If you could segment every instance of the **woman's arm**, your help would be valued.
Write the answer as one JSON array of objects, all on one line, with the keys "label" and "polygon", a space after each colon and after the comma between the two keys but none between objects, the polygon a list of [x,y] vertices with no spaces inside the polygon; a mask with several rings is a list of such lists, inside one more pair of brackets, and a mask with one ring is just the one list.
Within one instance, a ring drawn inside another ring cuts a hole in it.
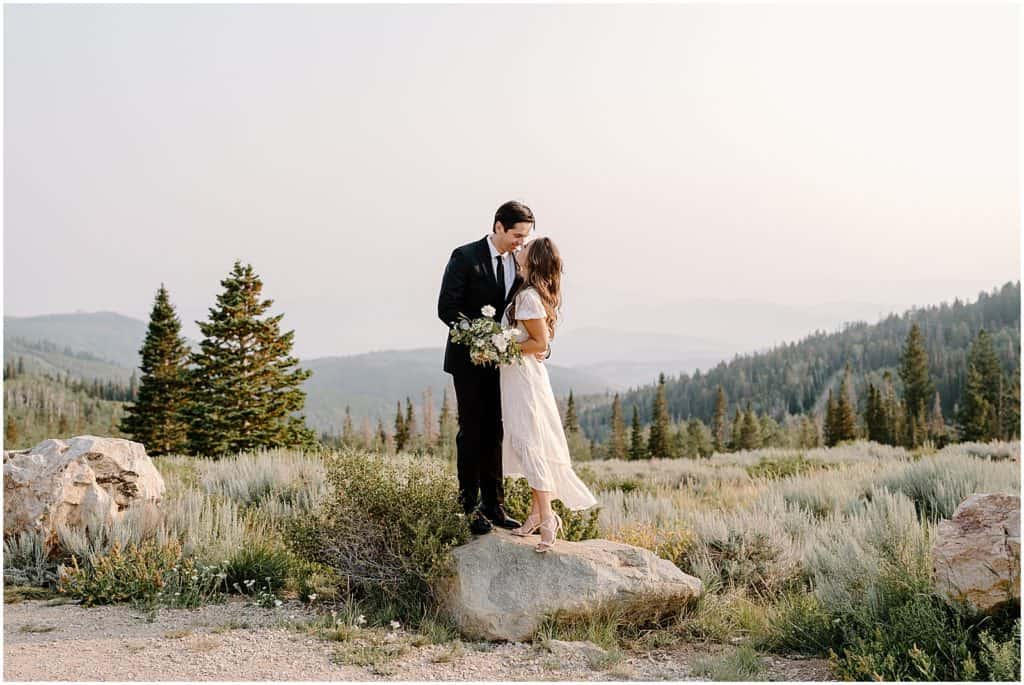
[{"label": "woman's arm", "polygon": [[530,338],[520,344],[523,354],[533,354],[539,361],[543,361],[547,352],[550,339],[550,336],[546,320],[542,319],[529,319],[520,321],[530,336]]}]

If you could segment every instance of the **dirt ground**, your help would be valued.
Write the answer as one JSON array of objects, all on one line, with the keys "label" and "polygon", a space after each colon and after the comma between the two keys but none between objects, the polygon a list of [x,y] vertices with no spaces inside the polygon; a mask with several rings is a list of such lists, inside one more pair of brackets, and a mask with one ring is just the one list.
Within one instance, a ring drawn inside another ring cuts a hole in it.
[{"label": "dirt ground", "polygon": [[[721,645],[684,645],[644,652],[607,655],[585,643],[562,643],[558,649],[525,643],[452,642],[434,645],[403,631],[363,630],[344,642],[322,639],[294,627],[315,618],[315,612],[293,601],[273,609],[260,608],[237,597],[225,604],[204,606],[196,610],[161,609],[150,623],[147,613],[123,606],[85,608],[33,599],[4,605],[3,677],[8,681],[260,681],[362,681],[375,680],[420,681],[449,680],[496,681],[707,680],[700,663],[728,654],[733,648]],[[832,679],[826,660],[762,656],[763,680],[824,681]]]}]

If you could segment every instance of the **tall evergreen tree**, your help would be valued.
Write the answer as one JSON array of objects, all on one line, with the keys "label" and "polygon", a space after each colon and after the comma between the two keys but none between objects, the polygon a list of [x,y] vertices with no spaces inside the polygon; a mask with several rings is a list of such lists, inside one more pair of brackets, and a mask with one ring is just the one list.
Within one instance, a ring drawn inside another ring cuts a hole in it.
[{"label": "tall evergreen tree", "polygon": [[409,438],[409,434],[405,416],[402,411],[401,403],[399,400],[396,404],[396,413],[394,421],[394,436],[395,450],[401,452],[405,447]]},{"label": "tall evergreen tree", "polygon": [[621,404],[618,394],[615,394],[612,407],[612,430],[610,444],[610,458],[615,459],[625,459],[628,457],[626,440],[626,430],[622,413]]},{"label": "tall evergreen tree", "polygon": [[261,300],[263,283],[250,265],[236,261],[230,274],[221,283],[223,290],[218,296],[206,322],[197,322],[204,337],[200,344],[200,352],[192,354],[192,393],[189,408],[191,449],[194,453],[217,456],[230,452],[268,447],[291,446],[311,447],[315,445],[315,435],[305,424],[303,416],[295,416],[304,406],[305,394],[300,386],[312,373],[297,367],[299,360],[291,355],[295,331],[279,332],[283,314],[263,317],[274,300]]},{"label": "tall evergreen tree", "polygon": [[446,386],[443,393],[441,414],[439,420],[439,445],[441,453],[447,457],[454,457],[455,453],[455,442],[458,429],[457,422],[457,413],[452,403],[451,397]]},{"label": "tall evergreen tree", "polygon": [[341,438],[342,444],[346,447],[353,447],[357,444],[353,420],[351,414],[350,407],[346,405]]},{"label": "tall evergreen tree", "polygon": [[565,418],[564,427],[567,433],[578,433],[580,429],[577,415],[573,393],[571,389],[568,398]]},{"label": "tall evergreen tree", "polygon": [[740,426],[740,431],[739,448],[745,450],[753,450],[761,447],[760,422],[748,401],[745,412],[742,415]]},{"label": "tall evergreen tree", "polygon": [[631,441],[629,455],[630,460],[646,459],[648,455],[641,427],[638,408],[634,404],[633,411],[631,433]]},{"label": "tall evergreen tree", "polygon": [[665,383],[665,377],[662,372],[659,377],[653,408],[652,422],[650,426],[648,445],[648,451],[651,458],[663,459],[672,457],[672,448],[670,442],[670,421],[666,396]]},{"label": "tall evergreen tree", "polygon": [[737,406],[734,415],[729,440],[729,448],[734,451],[742,449],[742,436],[743,412],[739,406]]},{"label": "tall evergreen tree", "polygon": [[720,384],[717,389],[717,394],[714,414],[711,428],[712,438],[712,446],[715,453],[725,451],[727,445],[726,436],[726,425],[728,408],[728,404],[723,387]]},{"label": "tall evergreen tree", "polygon": [[688,444],[696,452],[696,456],[703,458],[711,457],[712,452],[712,445],[711,438],[706,427],[700,419],[696,418],[691,418],[687,423]]},{"label": "tall evergreen tree", "polygon": [[[189,348],[184,338],[180,335],[181,327],[180,321],[170,301],[167,289],[162,283],[156,294],[145,338],[140,352],[142,376],[135,393],[137,399],[133,405],[128,405],[119,427],[121,432],[131,435],[132,439],[143,444],[150,455],[159,455],[187,452],[189,447],[188,435],[189,425],[186,413],[189,397]],[[137,380],[133,371],[132,380]]]},{"label": "tall evergreen tree", "polygon": [[934,400],[929,418],[928,431],[929,438],[937,447],[943,447],[948,441],[948,437],[944,418],[942,412],[940,393],[936,391],[934,396]]},{"label": "tall evergreen tree", "polygon": [[847,364],[840,388],[839,397],[836,403],[834,418],[834,444],[843,441],[855,440],[857,436],[856,402],[853,396],[850,368]]},{"label": "tall evergreen tree", "polygon": [[973,341],[968,354],[967,379],[961,403],[962,412],[959,418],[962,428],[962,438],[967,441],[987,441],[1001,437],[1002,430],[1000,416],[1003,398],[1003,386],[1001,369],[989,336],[985,330],[981,329]]},{"label": "tall evergreen tree", "polygon": [[836,445],[838,441],[837,437],[837,421],[838,407],[833,392],[830,387],[829,391],[824,422],[824,439],[826,447],[831,447]]},{"label": "tall evergreen tree", "polygon": [[1004,387],[1005,396],[1003,405],[1004,409],[1002,419],[1002,434],[1005,440],[1019,439],[1021,434],[1020,425],[1020,412],[1021,400],[1020,396],[1021,382],[1021,370],[1019,364],[1010,376]]},{"label": "tall evergreen tree", "polygon": [[907,419],[905,443],[913,448],[918,445],[925,431],[928,404],[934,389],[929,374],[929,360],[918,323],[914,323],[909,331],[901,357],[899,373],[904,389],[904,397],[903,401]]},{"label": "tall evergreen tree", "polygon": [[406,408],[405,427],[407,434],[407,444],[409,444],[417,435],[415,414],[413,405],[410,398],[407,395],[406,402]]}]

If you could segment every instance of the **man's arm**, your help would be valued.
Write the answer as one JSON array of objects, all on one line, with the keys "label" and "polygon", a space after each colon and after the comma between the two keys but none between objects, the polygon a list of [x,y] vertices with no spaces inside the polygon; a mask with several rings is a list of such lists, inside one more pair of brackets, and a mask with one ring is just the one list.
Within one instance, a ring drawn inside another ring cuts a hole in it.
[{"label": "man's arm", "polygon": [[438,302],[438,316],[445,325],[450,327],[453,323],[458,321],[465,299],[465,291],[467,284],[466,262],[458,250],[454,250],[446,267],[443,277]]}]

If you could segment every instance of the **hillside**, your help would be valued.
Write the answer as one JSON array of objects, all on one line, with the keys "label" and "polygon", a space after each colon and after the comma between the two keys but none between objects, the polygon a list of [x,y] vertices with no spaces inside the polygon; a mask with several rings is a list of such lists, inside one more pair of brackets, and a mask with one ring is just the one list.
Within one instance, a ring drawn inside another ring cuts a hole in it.
[{"label": "hillside", "polygon": [[[709,424],[713,414],[717,388],[720,384],[726,392],[731,413],[734,407],[749,402],[753,410],[780,421],[787,415],[820,411],[830,388],[837,390],[844,364],[850,363],[856,396],[863,402],[868,381],[879,385],[885,370],[893,374],[897,391],[901,393],[897,369],[905,339],[913,322],[921,327],[930,359],[930,375],[941,398],[943,415],[950,418],[961,395],[966,371],[966,355],[972,339],[983,326],[991,335],[1005,373],[1020,375],[1020,281],[981,293],[973,303],[955,302],[908,311],[899,316],[894,314],[874,325],[864,322],[848,323],[841,331],[829,334],[817,332],[794,343],[783,344],[761,353],[738,356],[707,371],[667,377],[666,390],[670,413],[675,419],[695,417]],[[588,436],[602,440],[610,433],[610,397],[581,398],[580,425]],[[654,384],[620,395],[627,414],[635,404],[640,410],[641,422],[649,422],[655,389]]]},{"label": "hillside", "polygon": [[43,377],[26,375],[4,380],[4,398],[5,430],[4,449],[18,449],[30,447],[45,439],[86,434],[124,437],[117,428],[124,413],[123,403],[90,397],[87,393],[71,389],[62,381],[57,381]]},{"label": "hillside", "polygon": [[4,316],[5,363],[10,360],[8,348],[12,341],[20,339],[27,343],[50,342],[63,352],[65,347],[72,349],[72,354],[86,354],[97,360],[104,361],[129,371],[139,364],[138,353],[148,325],[143,321],[111,312],[90,313],[57,314],[27,317]]},{"label": "hillside", "polygon": [[[442,370],[443,350],[427,348],[417,350],[376,352],[358,355],[304,360],[302,366],[313,371],[313,375],[303,386],[307,393],[305,414],[308,423],[318,431],[340,430],[346,406],[350,406],[354,417],[383,418],[388,424],[395,413],[395,403],[409,396],[419,412],[424,390],[429,387],[432,391],[436,417],[440,410],[444,390],[447,386],[454,402],[454,391],[451,387],[451,377]],[[603,380],[586,372],[549,364],[548,369],[556,396],[565,396],[571,390],[577,393],[601,393],[607,385]]]}]

